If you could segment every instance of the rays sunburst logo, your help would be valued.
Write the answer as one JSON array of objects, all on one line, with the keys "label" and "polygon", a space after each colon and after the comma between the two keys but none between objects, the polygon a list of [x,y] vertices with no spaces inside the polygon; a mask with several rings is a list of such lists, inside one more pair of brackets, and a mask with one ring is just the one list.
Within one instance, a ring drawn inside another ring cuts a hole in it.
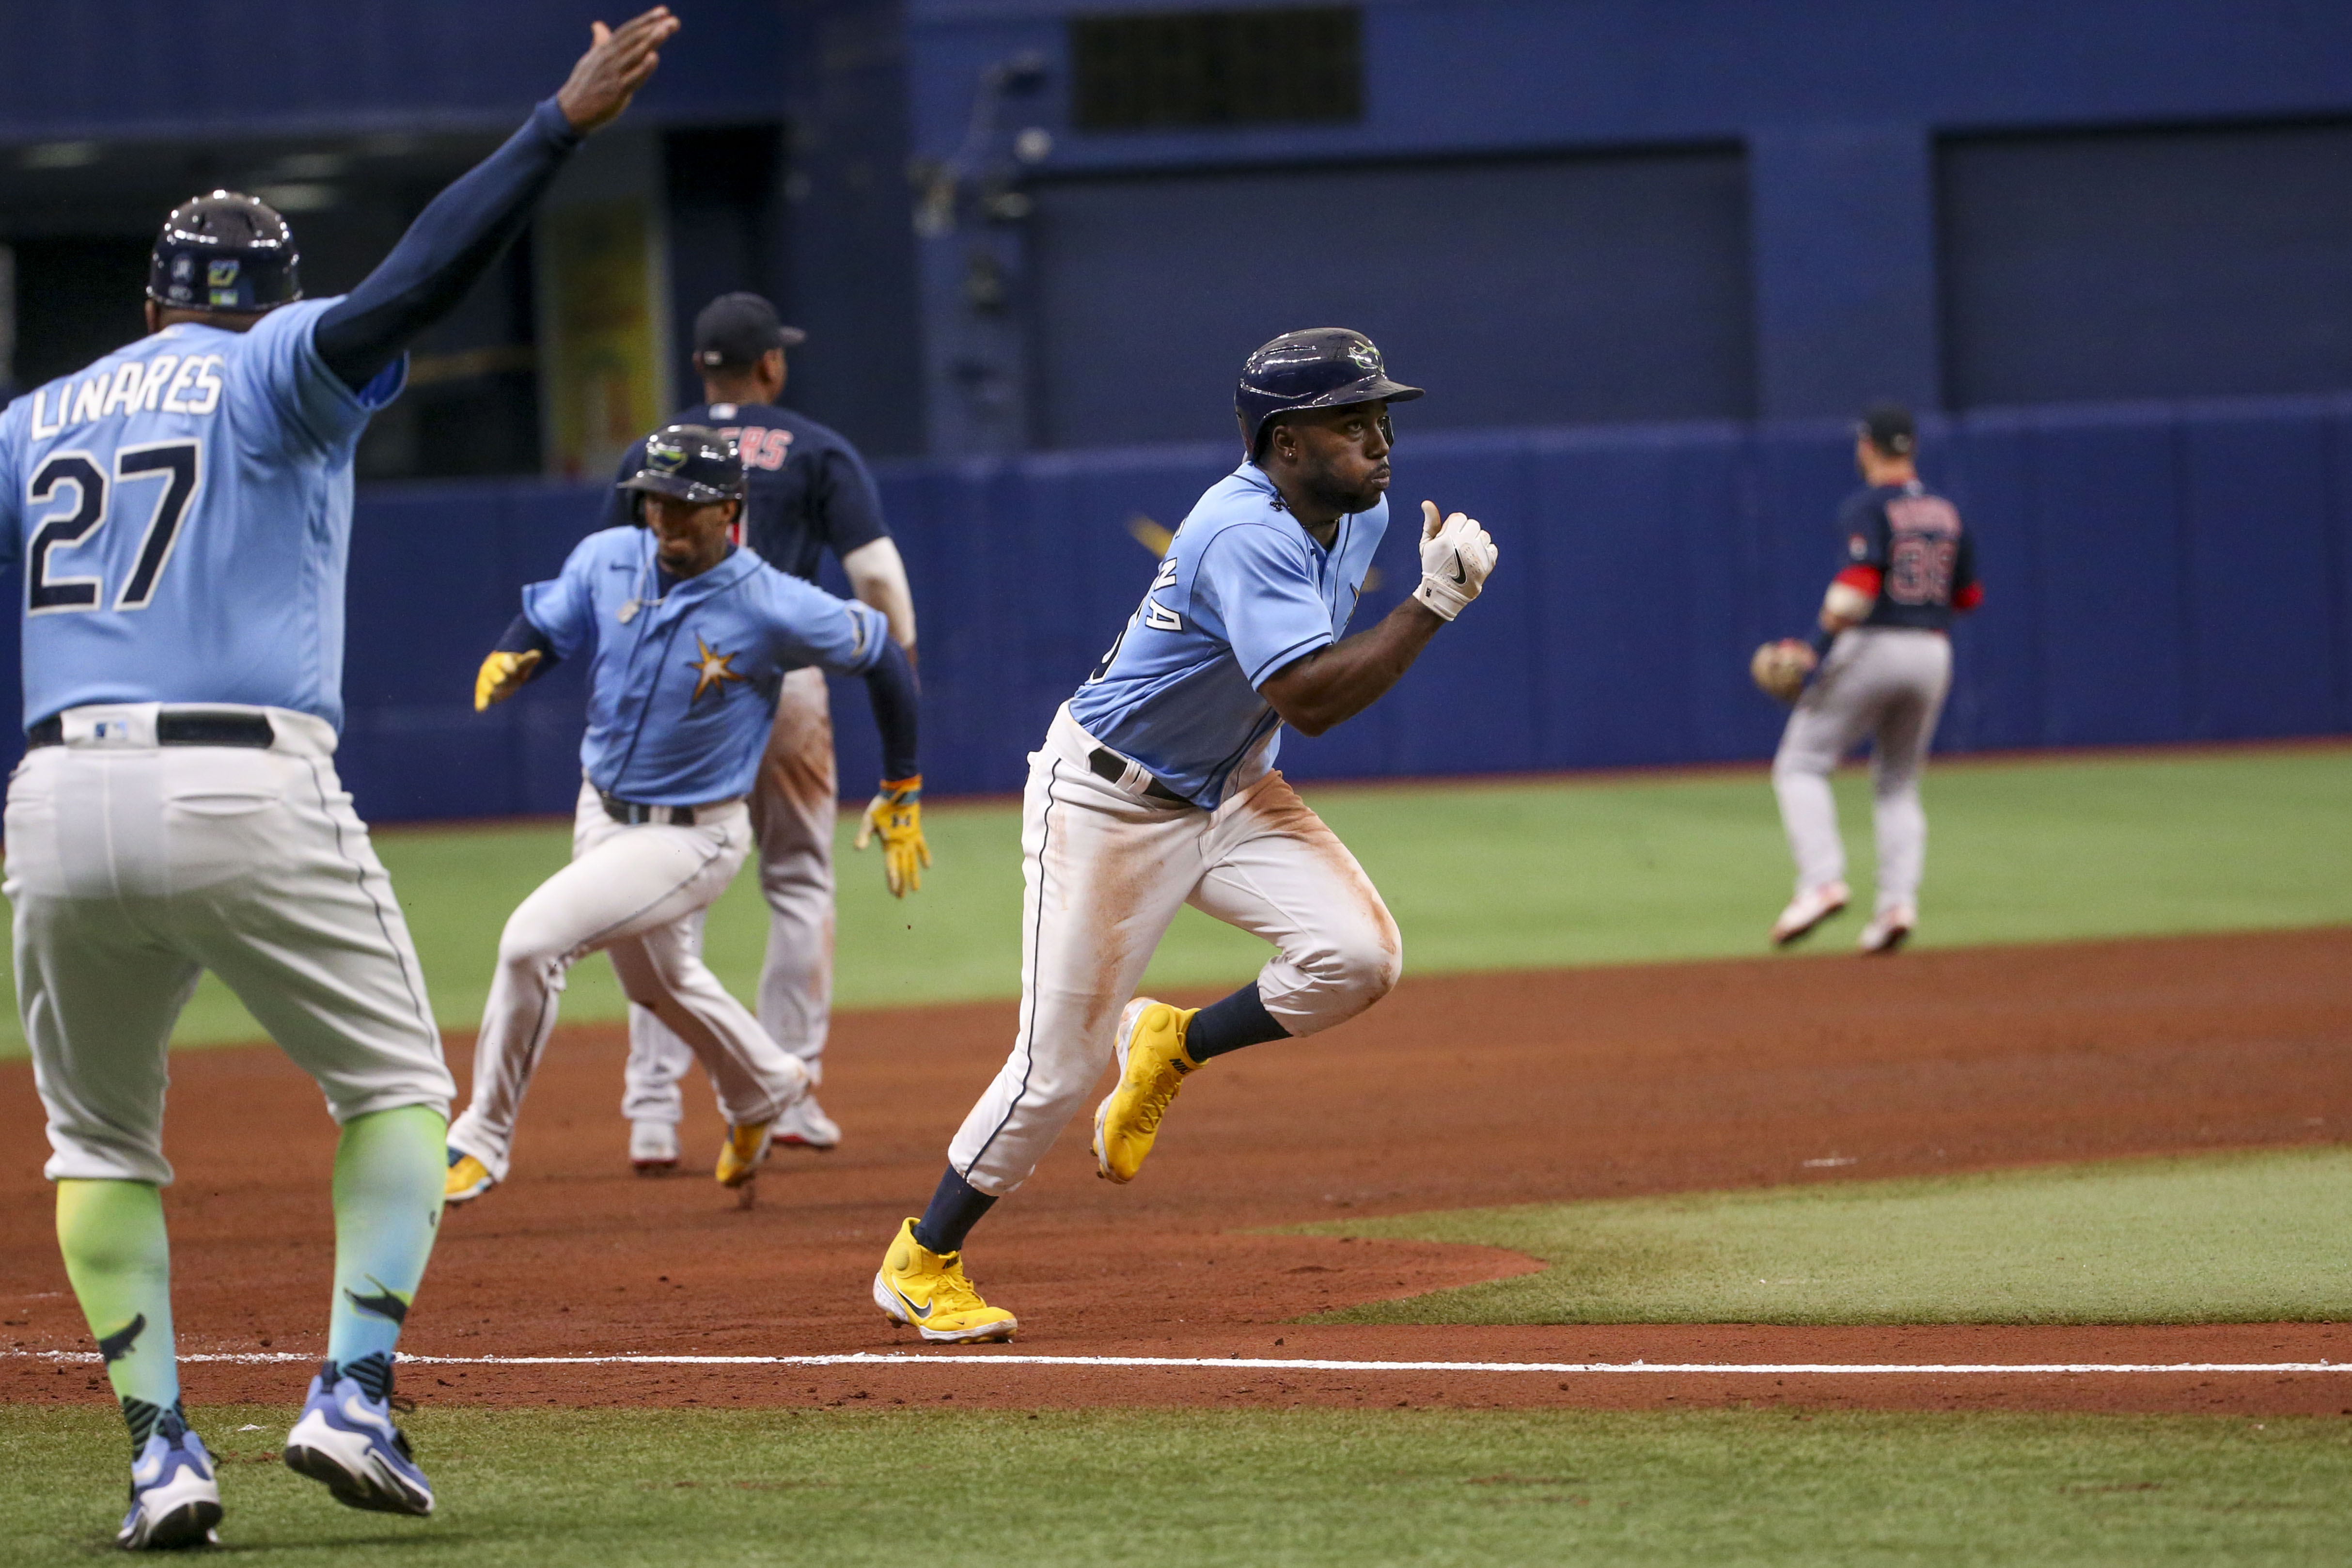
[{"label": "rays sunburst logo", "polygon": [[732,668],[732,660],[737,655],[712,650],[698,634],[696,640],[699,656],[687,661],[687,667],[696,672],[697,683],[688,702],[690,707],[710,690],[722,688],[726,682],[742,682],[747,677]]}]

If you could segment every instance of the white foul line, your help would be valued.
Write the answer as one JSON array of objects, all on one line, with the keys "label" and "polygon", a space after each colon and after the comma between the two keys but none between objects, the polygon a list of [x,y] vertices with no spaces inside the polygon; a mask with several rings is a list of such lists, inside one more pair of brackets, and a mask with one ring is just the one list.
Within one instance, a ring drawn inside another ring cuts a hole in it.
[{"label": "white foul line", "polygon": [[[2343,1373],[2352,1371],[2352,1363],[2316,1362],[2127,1363],[1550,1363],[1055,1355],[971,1352],[873,1352],[803,1355],[627,1354],[558,1356],[486,1355],[475,1356],[398,1355],[402,1364],[450,1366],[569,1366],[583,1365],[842,1367],[912,1366],[1056,1366],[1084,1368],[1214,1369],[1255,1372],[1452,1373],[1570,1374],[1793,1375],[1999,1375]],[[257,1364],[315,1362],[318,1356],[299,1352],[194,1352],[178,1357],[182,1363]],[[93,1352],[0,1351],[0,1358],[88,1363],[100,1360]]]}]

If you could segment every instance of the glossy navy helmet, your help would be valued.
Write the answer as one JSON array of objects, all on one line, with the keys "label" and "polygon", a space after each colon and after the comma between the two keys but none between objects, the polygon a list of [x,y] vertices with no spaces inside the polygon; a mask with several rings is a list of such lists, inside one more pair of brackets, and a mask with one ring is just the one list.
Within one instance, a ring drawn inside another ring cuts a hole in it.
[{"label": "glossy navy helmet", "polygon": [[178,309],[258,313],[300,299],[299,256],[291,231],[277,210],[250,196],[219,190],[182,204],[169,215],[152,247],[147,295],[160,305]]},{"label": "glossy navy helmet", "polygon": [[667,495],[699,506],[742,499],[747,489],[736,441],[714,429],[693,425],[669,425],[647,437],[639,470],[615,487],[634,493],[633,505],[642,518],[642,495],[647,493]]},{"label": "glossy navy helmet", "polygon": [[1294,410],[1335,407],[1374,401],[1399,402],[1420,398],[1424,391],[1388,379],[1379,348],[1366,336],[1346,328],[1317,328],[1287,332],[1261,346],[1246,359],[1236,391],[1236,413],[1249,454],[1257,457],[1268,421],[1276,414]]}]

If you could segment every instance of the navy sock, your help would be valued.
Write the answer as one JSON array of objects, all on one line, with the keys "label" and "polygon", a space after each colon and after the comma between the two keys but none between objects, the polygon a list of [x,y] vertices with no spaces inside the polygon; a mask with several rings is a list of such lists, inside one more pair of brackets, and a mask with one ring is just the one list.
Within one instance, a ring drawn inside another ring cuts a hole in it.
[{"label": "navy sock", "polygon": [[1265,1010],[1256,985],[1254,982],[1216,1003],[1199,1011],[1191,1021],[1185,1038],[1185,1052],[1197,1063],[1248,1046],[1289,1037],[1289,1032]]},{"label": "navy sock", "polygon": [[337,1375],[352,1379],[371,1397],[380,1400],[389,1400],[394,1385],[394,1367],[392,1356],[388,1352],[376,1352],[341,1365],[337,1370]]},{"label": "navy sock", "polygon": [[950,1165],[943,1174],[927,1210],[913,1230],[916,1241],[930,1251],[942,1254],[961,1251],[970,1230],[998,1199],[971,1187]]}]

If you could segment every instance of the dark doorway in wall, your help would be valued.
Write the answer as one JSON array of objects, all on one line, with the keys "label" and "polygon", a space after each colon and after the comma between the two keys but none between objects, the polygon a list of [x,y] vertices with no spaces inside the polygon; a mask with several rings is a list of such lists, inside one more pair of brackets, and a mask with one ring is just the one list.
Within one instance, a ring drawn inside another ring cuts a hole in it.
[{"label": "dark doorway in wall", "polygon": [[[767,296],[791,320],[790,279],[785,276],[784,209],[785,142],[783,126],[771,122],[672,130],[664,134],[673,339],[680,356],[691,353],[693,320],[706,303],[723,293],[744,289]],[[698,400],[700,390],[692,370],[681,364],[677,381],[681,397]]]},{"label": "dark doorway in wall", "polygon": [[[192,195],[221,187],[247,192],[278,206],[295,232],[305,295],[316,299],[348,291],[386,256],[424,205],[503,139],[498,132],[388,132],[381,135],[158,142],[57,142],[0,158],[0,238],[16,255],[16,384],[20,390],[73,371],[144,333],[142,308],[149,247],[163,216]],[[469,292],[456,312],[412,346],[409,390],[371,421],[356,458],[362,479],[388,479],[538,472],[539,443],[531,269],[525,240]]]},{"label": "dark doorway in wall", "polygon": [[1245,353],[1277,332],[1308,325],[1349,325],[1380,342],[1396,375],[1430,390],[1409,416],[1421,428],[1742,416],[1754,407],[1745,159],[1734,149],[1051,182],[1036,191],[1034,402],[1037,444],[1060,447],[1229,437],[1234,378]]},{"label": "dark doorway in wall", "polygon": [[15,384],[26,390],[70,373],[145,333],[142,309],[150,247],[148,236],[48,236],[14,240],[16,321]]},{"label": "dark doorway in wall", "polygon": [[2352,387],[2352,123],[1951,139],[1938,149],[1938,176],[1949,401],[1957,406],[2064,401],[2313,393]]}]

